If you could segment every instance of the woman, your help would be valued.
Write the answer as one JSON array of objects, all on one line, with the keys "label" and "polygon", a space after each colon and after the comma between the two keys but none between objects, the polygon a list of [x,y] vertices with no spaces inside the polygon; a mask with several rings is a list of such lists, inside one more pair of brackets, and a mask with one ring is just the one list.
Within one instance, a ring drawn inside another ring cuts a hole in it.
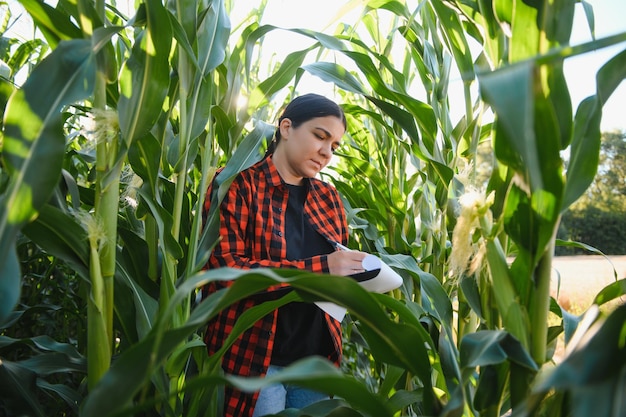
[{"label": "woman", "polygon": [[[346,118],[340,107],[331,100],[317,94],[308,94],[296,98],[286,107],[279,120],[275,135],[263,160],[240,173],[232,183],[220,206],[220,240],[208,260],[209,268],[227,267],[248,268],[292,268],[344,276],[362,272],[363,252],[335,250],[337,243],[345,245],[349,237],[343,205],[335,188],[315,177],[330,161],[346,130]],[[268,315],[247,330],[226,353],[222,361],[223,370],[229,374],[245,376],[261,376],[275,372],[297,360],[312,355],[320,355],[339,365],[341,354],[341,324],[311,303],[291,303]],[[224,415],[236,417],[271,414],[286,408],[300,408],[327,397],[323,394],[297,387],[276,385],[251,395],[229,387],[225,389]],[[257,296],[241,300],[223,311],[208,324],[205,340],[209,355],[214,354],[222,345],[240,314],[264,300]],[[207,289],[209,293],[231,282],[214,282]],[[280,290],[281,286],[269,288],[265,296],[272,300],[272,292]]]}]

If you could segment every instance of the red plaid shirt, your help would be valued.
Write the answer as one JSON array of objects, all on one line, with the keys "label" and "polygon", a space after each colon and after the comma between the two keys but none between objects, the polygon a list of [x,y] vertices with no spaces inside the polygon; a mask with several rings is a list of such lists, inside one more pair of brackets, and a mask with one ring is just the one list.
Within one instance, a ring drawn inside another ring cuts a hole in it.
[{"label": "red plaid shirt", "polygon": [[[286,260],[285,217],[288,200],[288,191],[270,157],[241,172],[233,181],[220,206],[220,241],[214,249],[208,261],[209,268],[232,267],[247,269],[260,267],[273,268],[295,268],[321,273],[328,273],[327,254],[301,260],[292,261]],[[277,320],[277,310],[256,323],[241,336],[223,357],[222,366],[227,374],[250,376],[265,375],[271,359]],[[347,243],[348,236],[347,225],[343,205],[335,188],[317,179],[308,179],[308,195],[304,207],[305,217],[321,235],[335,242]],[[222,311],[208,323],[205,339],[209,355],[214,354],[223,344],[241,313],[259,303],[259,299],[244,299]],[[251,416],[259,393],[247,394],[226,386],[224,406],[224,416],[235,417]],[[338,366],[341,355],[341,324],[326,314],[326,321],[336,350],[327,358]],[[209,293],[229,285],[232,281],[212,282],[205,290]],[[210,189],[205,207],[205,214],[210,208]],[[277,286],[269,289],[271,291],[281,287]]]}]

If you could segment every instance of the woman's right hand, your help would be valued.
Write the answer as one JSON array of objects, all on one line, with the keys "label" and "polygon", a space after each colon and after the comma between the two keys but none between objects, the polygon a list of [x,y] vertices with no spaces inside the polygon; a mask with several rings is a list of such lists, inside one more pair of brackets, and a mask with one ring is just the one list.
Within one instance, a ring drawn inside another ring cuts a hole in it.
[{"label": "woman's right hand", "polygon": [[359,251],[347,250],[339,250],[332,253],[327,256],[328,265],[330,274],[334,275],[345,276],[363,272],[364,270],[362,263],[363,259],[367,256],[367,253]]}]

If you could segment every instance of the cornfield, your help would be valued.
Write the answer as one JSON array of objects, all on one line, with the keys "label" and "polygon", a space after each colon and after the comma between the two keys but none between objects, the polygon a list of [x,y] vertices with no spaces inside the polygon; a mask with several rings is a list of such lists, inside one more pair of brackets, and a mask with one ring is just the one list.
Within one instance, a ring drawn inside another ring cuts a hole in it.
[{"label": "cornfield", "polygon": [[[602,290],[582,315],[572,315],[550,296],[550,274],[555,245],[585,246],[583,242],[563,242],[555,239],[561,216],[586,190],[597,172],[603,106],[626,75],[626,50],[615,54],[596,74],[597,91],[574,109],[562,65],[569,58],[626,41],[626,32],[578,45],[569,45],[575,8],[583,8],[591,23],[594,10],[585,1],[459,0],[370,0],[349,3],[359,14],[355,21],[338,20],[325,31],[260,24],[268,0],[261,1],[239,22],[230,21],[233,4],[227,0],[138,0],[131,11],[121,11],[112,0],[59,0],[54,6],[39,0],[19,0],[41,35],[27,40],[2,37],[0,204],[0,415],[67,416],[220,416],[220,392],[226,384],[254,392],[268,383],[262,379],[233,377],[220,372],[220,355],[208,356],[201,336],[207,321],[230,303],[283,281],[295,288],[293,295],[251,309],[240,319],[232,340],[266,313],[292,300],[329,301],[347,307],[342,369],[316,357],[296,363],[274,378],[327,392],[333,399],[302,410],[283,411],[284,416],[621,416],[626,414],[626,306],[599,308],[626,294],[624,276]],[[203,270],[214,241],[200,214],[216,168],[224,167],[221,185],[261,158],[281,107],[300,92],[304,75],[326,82],[346,113],[349,130],[333,164],[322,176],[342,193],[351,229],[350,246],[376,254],[403,277],[403,287],[386,294],[370,294],[351,279],[292,270]],[[277,33],[298,35],[310,42],[303,49],[287,49],[285,59],[274,60],[262,55],[265,38]],[[462,118],[453,117],[449,87],[456,74],[462,78]],[[203,300],[198,293],[209,281],[235,279],[234,285]],[[2,34],[19,17],[2,1]],[[553,359],[558,340],[564,340],[566,353],[562,361]]]}]

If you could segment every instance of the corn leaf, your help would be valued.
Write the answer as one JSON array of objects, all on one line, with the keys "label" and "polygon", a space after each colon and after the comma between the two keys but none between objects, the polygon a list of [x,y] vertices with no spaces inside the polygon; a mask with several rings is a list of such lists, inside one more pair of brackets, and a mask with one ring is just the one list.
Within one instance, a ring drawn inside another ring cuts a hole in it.
[{"label": "corn leaf", "polygon": [[64,106],[86,97],[92,92],[95,73],[94,58],[89,40],[73,40],[64,42],[32,72],[22,88],[14,92],[7,105],[4,121],[5,131],[2,155],[7,171],[10,175],[9,184],[5,192],[0,198],[0,257],[6,274],[0,275],[0,286],[8,299],[3,304],[0,321],[6,318],[6,309],[12,309],[15,301],[14,297],[18,292],[12,286],[19,283],[19,268],[15,268],[12,246],[16,235],[21,227],[36,217],[39,210],[50,197],[60,178],[65,147],[65,137],[63,131],[63,122],[60,111]]},{"label": "corn leaf", "polygon": [[144,135],[151,129],[161,112],[169,84],[170,68],[168,59],[172,36],[172,30],[168,16],[161,2],[156,0],[147,0],[146,4],[147,18],[147,28],[138,36],[130,57],[121,70],[120,85],[121,92],[118,104],[119,121],[122,135],[127,144]]}]

